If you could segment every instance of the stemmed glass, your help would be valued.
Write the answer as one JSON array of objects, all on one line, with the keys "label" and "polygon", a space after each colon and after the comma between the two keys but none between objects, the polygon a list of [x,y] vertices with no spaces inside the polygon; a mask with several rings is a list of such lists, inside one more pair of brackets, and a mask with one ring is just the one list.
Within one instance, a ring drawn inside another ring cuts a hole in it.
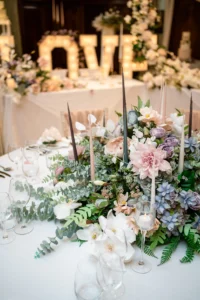
[{"label": "stemmed glass", "polygon": [[141,239],[141,255],[139,260],[134,260],[133,265],[132,263],[132,268],[135,272],[143,274],[148,273],[151,269],[152,268],[150,262],[149,262],[145,259],[144,258],[144,252],[145,240],[147,231],[151,230],[153,228],[155,220],[155,209],[151,202],[147,201],[145,201],[137,203],[136,207],[137,211],[136,218],[136,222],[140,229],[142,238]]},{"label": "stemmed glass", "polygon": [[[29,233],[33,230],[33,226],[24,222],[23,221],[23,211],[22,213],[23,208],[27,205],[30,199],[30,187],[25,177],[21,176],[22,177],[13,178],[10,180],[9,191],[9,196],[12,202],[13,209],[17,209],[21,211],[21,218],[18,218],[18,224],[14,229],[15,233],[20,235],[24,235]],[[19,223],[22,218],[22,224],[19,224]]]},{"label": "stemmed glass", "polygon": [[21,161],[22,157],[22,149],[15,145],[9,145],[8,148],[8,156],[11,161],[12,162],[16,164],[17,172],[15,175],[15,176],[19,176],[18,171],[19,173],[19,162]]},{"label": "stemmed glass", "polygon": [[0,244],[2,245],[11,243],[15,238],[15,234],[12,232],[7,232],[5,222],[11,215],[11,204],[9,196],[7,193],[2,193],[1,191],[0,196],[0,221],[2,225],[3,231],[3,233],[0,237]]},{"label": "stemmed glass", "polygon": [[76,296],[78,300],[99,300],[102,292],[101,288],[98,283],[96,277],[96,261],[94,257],[89,256],[83,259],[78,263],[75,275],[74,288]]},{"label": "stemmed glass", "polygon": [[113,252],[107,252],[100,255],[99,260],[97,267],[97,279],[100,285],[104,291],[103,292],[100,299],[105,300],[103,299],[108,300],[117,299],[122,297],[125,291],[125,289],[123,283],[123,276],[125,272],[125,267],[122,258],[117,254]]},{"label": "stemmed glass", "polygon": [[27,158],[30,157],[30,152],[33,153],[35,153],[35,157],[38,157],[39,159],[39,144],[38,146],[37,141],[33,140],[27,140],[25,143],[25,145],[23,149],[23,156]]},{"label": "stemmed glass", "polygon": [[31,183],[37,183],[37,181],[36,177],[39,171],[39,153],[33,150],[34,151],[30,150],[26,152],[24,152],[24,155],[22,159],[22,169],[25,176],[31,179],[30,182]]}]

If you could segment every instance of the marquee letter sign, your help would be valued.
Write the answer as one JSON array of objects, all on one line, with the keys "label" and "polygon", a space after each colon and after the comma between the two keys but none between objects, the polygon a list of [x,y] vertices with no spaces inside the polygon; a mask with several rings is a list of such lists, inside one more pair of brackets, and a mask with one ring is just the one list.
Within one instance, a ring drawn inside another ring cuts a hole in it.
[{"label": "marquee letter sign", "polygon": [[60,35],[55,36],[47,35],[41,43],[39,43],[39,55],[47,60],[48,64],[43,68],[46,70],[52,71],[52,50],[56,48],[63,48],[65,49],[67,53],[67,58],[66,56],[68,67],[68,73],[70,78],[75,80],[78,76],[79,63],[78,58],[78,47],[75,41],[72,41],[70,36]]}]

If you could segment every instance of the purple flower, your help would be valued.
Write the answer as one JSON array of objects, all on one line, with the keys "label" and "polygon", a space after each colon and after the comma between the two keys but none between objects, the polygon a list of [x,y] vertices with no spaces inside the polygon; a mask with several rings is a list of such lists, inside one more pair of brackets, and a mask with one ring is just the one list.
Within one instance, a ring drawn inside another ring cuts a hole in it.
[{"label": "purple flower", "polygon": [[169,231],[173,231],[175,227],[175,226],[179,225],[179,215],[178,213],[174,213],[172,216],[167,210],[164,215],[161,219],[161,220],[166,227],[167,227]]},{"label": "purple flower", "polygon": [[165,129],[161,127],[156,127],[158,128],[152,128],[150,132],[151,136],[153,136],[157,138],[161,138],[165,136],[166,134],[166,130]]},{"label": "purple flower", "polygon": [[168,137],[164,140],[164,144],[169,147],[174,147],[178,145],[179,145],[179,140],[174,136],[170,136]]},{"label": "purple flower", "polygon": [[159,214],[163,214],[165,211],[165,210],[170,208],[170,205],[166,202],[164,197],[162,197],[159,195],[157,195],[156,198],[156,209]]},{"label": "purple flower", "polygon": [[163,144],[160,144],[159,147],[160,148],[165,151],[167,152],[167,158],[171,158],[173,155],[174,151],[174,147]]},{"label": "purple flower", "polygon": [[192,191],[187,191],[189,192],[182,190],[180,194],[180,198],[179,198],[181,205],[182,208],[186,210],[190,207],[194,207],[196,204],[196,198],[193,193]]},{"label": "purple flower", "polygon": [[194,192],[193,195],[195,198],[195,204],[191,205],[190,206],[191,209],[196,211],[199,210],[200,210],[200,195],[198,193]]}]

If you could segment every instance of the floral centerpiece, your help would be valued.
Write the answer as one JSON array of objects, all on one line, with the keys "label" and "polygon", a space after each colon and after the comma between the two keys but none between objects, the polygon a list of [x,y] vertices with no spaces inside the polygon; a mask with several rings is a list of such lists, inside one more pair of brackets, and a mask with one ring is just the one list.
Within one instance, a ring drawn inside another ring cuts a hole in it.
[{"label": "floral centerpiece", "polygon": [[134,57],[134,61],[141,62],[147,59],[148,67],[148,72],[139,77],[147,84],[148,88],[160,87],[164,79],[168,85],[172,85],[178,88],[184,87],[191,88],[200,88],[200,73],[199,69],[190,69],[189,64],[182,62],[172,53],[166,50],[163,46],[157,45],[157,42],[154,40],[153,35],[155,29],[158,25],[160,20],[156,9],[153,5],[153,0],[148,1],[144,0],[140,1],[136,0],[132,0],[127,2],[128,7],[132,10],[132,13],[124,18],[126,23],[130,26],[130,30],[132,35],[136,36],[136,39],[133,45]]},{"label": "floral centerpiece", "polygon": [[120,11],[115,9],[110,9],[103,14],[101,14],[95,18],[92,22],[92,26],[98,31],[101,31],[105,28],[118,29],[120,24],[123,22],[123,19],[121,15],[120,16]]},{"label": "floral centerpiece", "polygon": [[[75,240],[81,243],[89,241],[92,253],[98,255],[103,251],[116,251],[128,261],[135,254],[131,245],[134,241],[140,246],[140,238],[139,229],[135,221],[137,214],[136,203],[144,201],[150,201],[152,171],[155,175],[155,197],[156,219],[154,226],[147,234],[148,238],[145,248],[146,253],[155,257],[154,250],[158,245],[165,245],[162,255],[160,265],[169,260],[181,240],[186,242],[187,247],[185,256],[181,259],[181,263],[192,262],[195,253],[200,253],[200,145],[197,137],[183,138],[184,118],[178,111],[162,122],[163,118],[158,112],[152,109],[149,101],[145,104],[139,99],[137,106],[127,113],[127,145],[128,163],[123,160],[125,148],[124,143],[125,139],[124,116],[120,116],[118,124],[114,124],[110,119],[104,128],[97,123],[94,116],[90,116],[90,125],[89,129],[79,123],[75,126],[83,132],[75,137],[72,148],[67,151],[65,156],[59,155],[55,156],[51,175],[44,180],[44,185],[32,190],[32,195],[41,201],[38,208],[33,201],[30,210],[24,209],[24,216],[28,219],[50,220],[54,219],[61,222],[61,226],[56,229],[56,236],[42,242],[36,253],[36,258],[52,251],[59,240],[66,236],[70,238],[76,236]],[[94,168],[95,176],[91,181],[91,146],[92,144],[95,159]],[[180,174],[180,155],[182,145],[184,149],[184,165]],[[76,143],[76,156],[73,150]]]}]

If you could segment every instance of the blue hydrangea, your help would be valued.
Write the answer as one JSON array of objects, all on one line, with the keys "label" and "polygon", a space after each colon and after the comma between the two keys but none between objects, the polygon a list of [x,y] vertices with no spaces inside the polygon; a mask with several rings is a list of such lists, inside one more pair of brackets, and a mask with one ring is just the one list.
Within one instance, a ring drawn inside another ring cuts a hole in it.
[{"label": "blue hydrangea", "polygon": [[128,112],[127,116],[127,120],[128,126],[129,128],[133,127],[134,124],[138,123],[138,118],[137,113],[133,110],[132,110]]},{"label": "blue hydrangea", "polygon": [[169,231],[173,231],[175,227],[175,226],[179,225],[179,214],[177,213],[172,214],[174,215],[170,215],[170,214],[167,210],[161,219],[162,223],[166,226]]},{"label": "blue hydrangea", "polygon": [[171,199],[171,195],[174,191],[174,187],[167,182],[163,182],[159,187],[157,190],[159,192],[159,196],[164,197],[166,200],[170,200]]},{"label": "blue hydrangea", "polygon": [[197,140],[193,137],[188,138],[190,139],[185,139],[184,145],[185,149],[189,149],[191,152],[195,152],[195,150],[198,146]]},{"label": "blue hydrangea", "polygon": [[170,205],[166,202],[165,198],[158,195],[156,197],[156,204],[155,204],[157,212],[160,214],[162,214],[166,211],[165,210],[170,208]]},{"label": "blue hydrangea", "polygon": [[190,207],[192,207],[196,205],[196,198],[193,193],[192,191],[186,191],[182,190],[180,194],[179,200],[180,200],[181,207],[185,209],[186,210]]}]

